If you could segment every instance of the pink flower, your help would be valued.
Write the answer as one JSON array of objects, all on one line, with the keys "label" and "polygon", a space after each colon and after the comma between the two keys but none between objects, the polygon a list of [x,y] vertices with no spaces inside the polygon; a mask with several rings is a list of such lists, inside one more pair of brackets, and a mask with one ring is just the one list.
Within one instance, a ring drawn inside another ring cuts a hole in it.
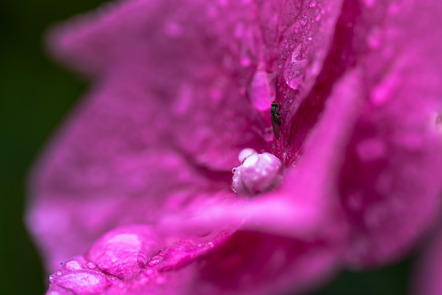
[{"label": "pink flower", "polygon": [[[272,294],[289,290],[300,292],[327,279],[343,266],[364,267],[383,264],[399,258],[409,249],[433,220],[437,210],[441,162],[440,141],[434,122],[441,96],[439,43],[428,31],[429,19],[437,14],[421,4],[358,1],[146,1],[137,0],[110,5],[92,16],[83,17],[54,32],[49,41],[56,56],[95,80],[90,92],[59,133],[33,172],[28,224],[41,250],[50,276],[50,292],[65,294]],[[271,130],[270,105],[276,99],[281,109],[281,137],[276,139]]]}]

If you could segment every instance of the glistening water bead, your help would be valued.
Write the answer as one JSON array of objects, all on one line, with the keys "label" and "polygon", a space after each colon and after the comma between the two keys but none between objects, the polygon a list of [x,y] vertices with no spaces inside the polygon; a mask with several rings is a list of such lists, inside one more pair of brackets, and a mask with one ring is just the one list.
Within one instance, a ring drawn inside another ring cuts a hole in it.
[{"label": "glistening water bead", "polygon": [[232,190],[236,192],[240,196],[251,197],[270,190],[278,184],[282,177],[282,163],[277,157],[269,153],[263,153],[259,154],[255,151],[251,149],[245,149],[239,153],[239,159],[241,165],[232,169],[233,174],[232,183]]}]

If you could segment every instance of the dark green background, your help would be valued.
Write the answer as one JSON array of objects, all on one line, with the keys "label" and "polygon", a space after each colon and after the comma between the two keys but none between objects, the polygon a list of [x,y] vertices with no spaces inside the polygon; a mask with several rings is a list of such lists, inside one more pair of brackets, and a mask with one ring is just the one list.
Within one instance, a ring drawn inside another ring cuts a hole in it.
[{"label": "dark green background", "polygon": [[[29,0],[25,1],[1,0],[0,5],[0,64],[1,68],[0,87],[0,196],[1,204],[0,224],[1,228],[0,259],[0,294],[43,294],[47,280],[43,273],[40,259],[23,225],[23,210],[25,205],[26,189],[25,183],[28,171],[40,150],[69,110],[87,88],[87,82],[49,59],[44,50],[43,41],[46,30],[53,25],[74,15],[91,10],[104,1],[96,0]],[[413,263],[411,258],[400,263],[381,270],[359,273],[343,272],[338,279],[314,295],[370,294],[387,295],[406,294],[408,282]]]}]

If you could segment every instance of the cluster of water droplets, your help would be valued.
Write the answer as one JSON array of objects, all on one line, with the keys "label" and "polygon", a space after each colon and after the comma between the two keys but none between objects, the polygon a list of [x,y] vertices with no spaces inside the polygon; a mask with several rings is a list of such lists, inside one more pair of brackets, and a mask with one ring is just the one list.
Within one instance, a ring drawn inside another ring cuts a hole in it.
[{"label": "cluster of water droplets", "polygon": [[242,150],[239,154],[238,158],[241,164],[241,165],[232,169],[233,174],[232,183],[232,190],[241,196],[251,197],[269,190],[276,186],[282,178],[282,163],[277,157],[270,153],[263,153],[259,154],[254,150],[250,148]]},{"label": "cluster of water droplets", "polygon": [[64,264],[62,269],[49,276],[49,279],[51,286],[49,294],[55,295],[58,294],[66,294],[66,292],[57,291],[58,287],[65,289],[70,290],[75,294],[95,294],[103,292],[112,284],[111,280],[100,270],[98,269],[96,264],[88,260],[82,256],[78,256],[68,261]]}]

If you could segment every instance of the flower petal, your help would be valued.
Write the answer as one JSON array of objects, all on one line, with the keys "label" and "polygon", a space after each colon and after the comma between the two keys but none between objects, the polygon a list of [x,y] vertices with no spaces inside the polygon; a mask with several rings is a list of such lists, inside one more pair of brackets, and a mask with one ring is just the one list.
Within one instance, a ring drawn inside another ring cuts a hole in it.
[{"label": "flower petal", "polygon": [[[370,91],[347,150],[347,156],[341,173],[340,188],[343,205],[348,215],[351,228],[350,247],[347,257],[348,263],[353,267],[358,268],[384,264],[402,257],[415,243],[425,230],[434,220],[440,200],[442,156],[440,135],[436,133],[435,113],[441,108],[442,84],[441,75],[442,61],[441,57],[442,43],[439,39],[434,39],[433,30],[440,23],[438,11],[427,1],[411,4],[407,2],[386,1],[381,4],[362,10],[359,19],[366,20],[353,23],[356,38],[363,35],[367,46],[363,52],[354,45],[352,53],[357,55],[359,66],[363,69],[364,83]],[[342,12],[352,16],[353,11]],[[367,7],[361,2],[360,7]]]}]

